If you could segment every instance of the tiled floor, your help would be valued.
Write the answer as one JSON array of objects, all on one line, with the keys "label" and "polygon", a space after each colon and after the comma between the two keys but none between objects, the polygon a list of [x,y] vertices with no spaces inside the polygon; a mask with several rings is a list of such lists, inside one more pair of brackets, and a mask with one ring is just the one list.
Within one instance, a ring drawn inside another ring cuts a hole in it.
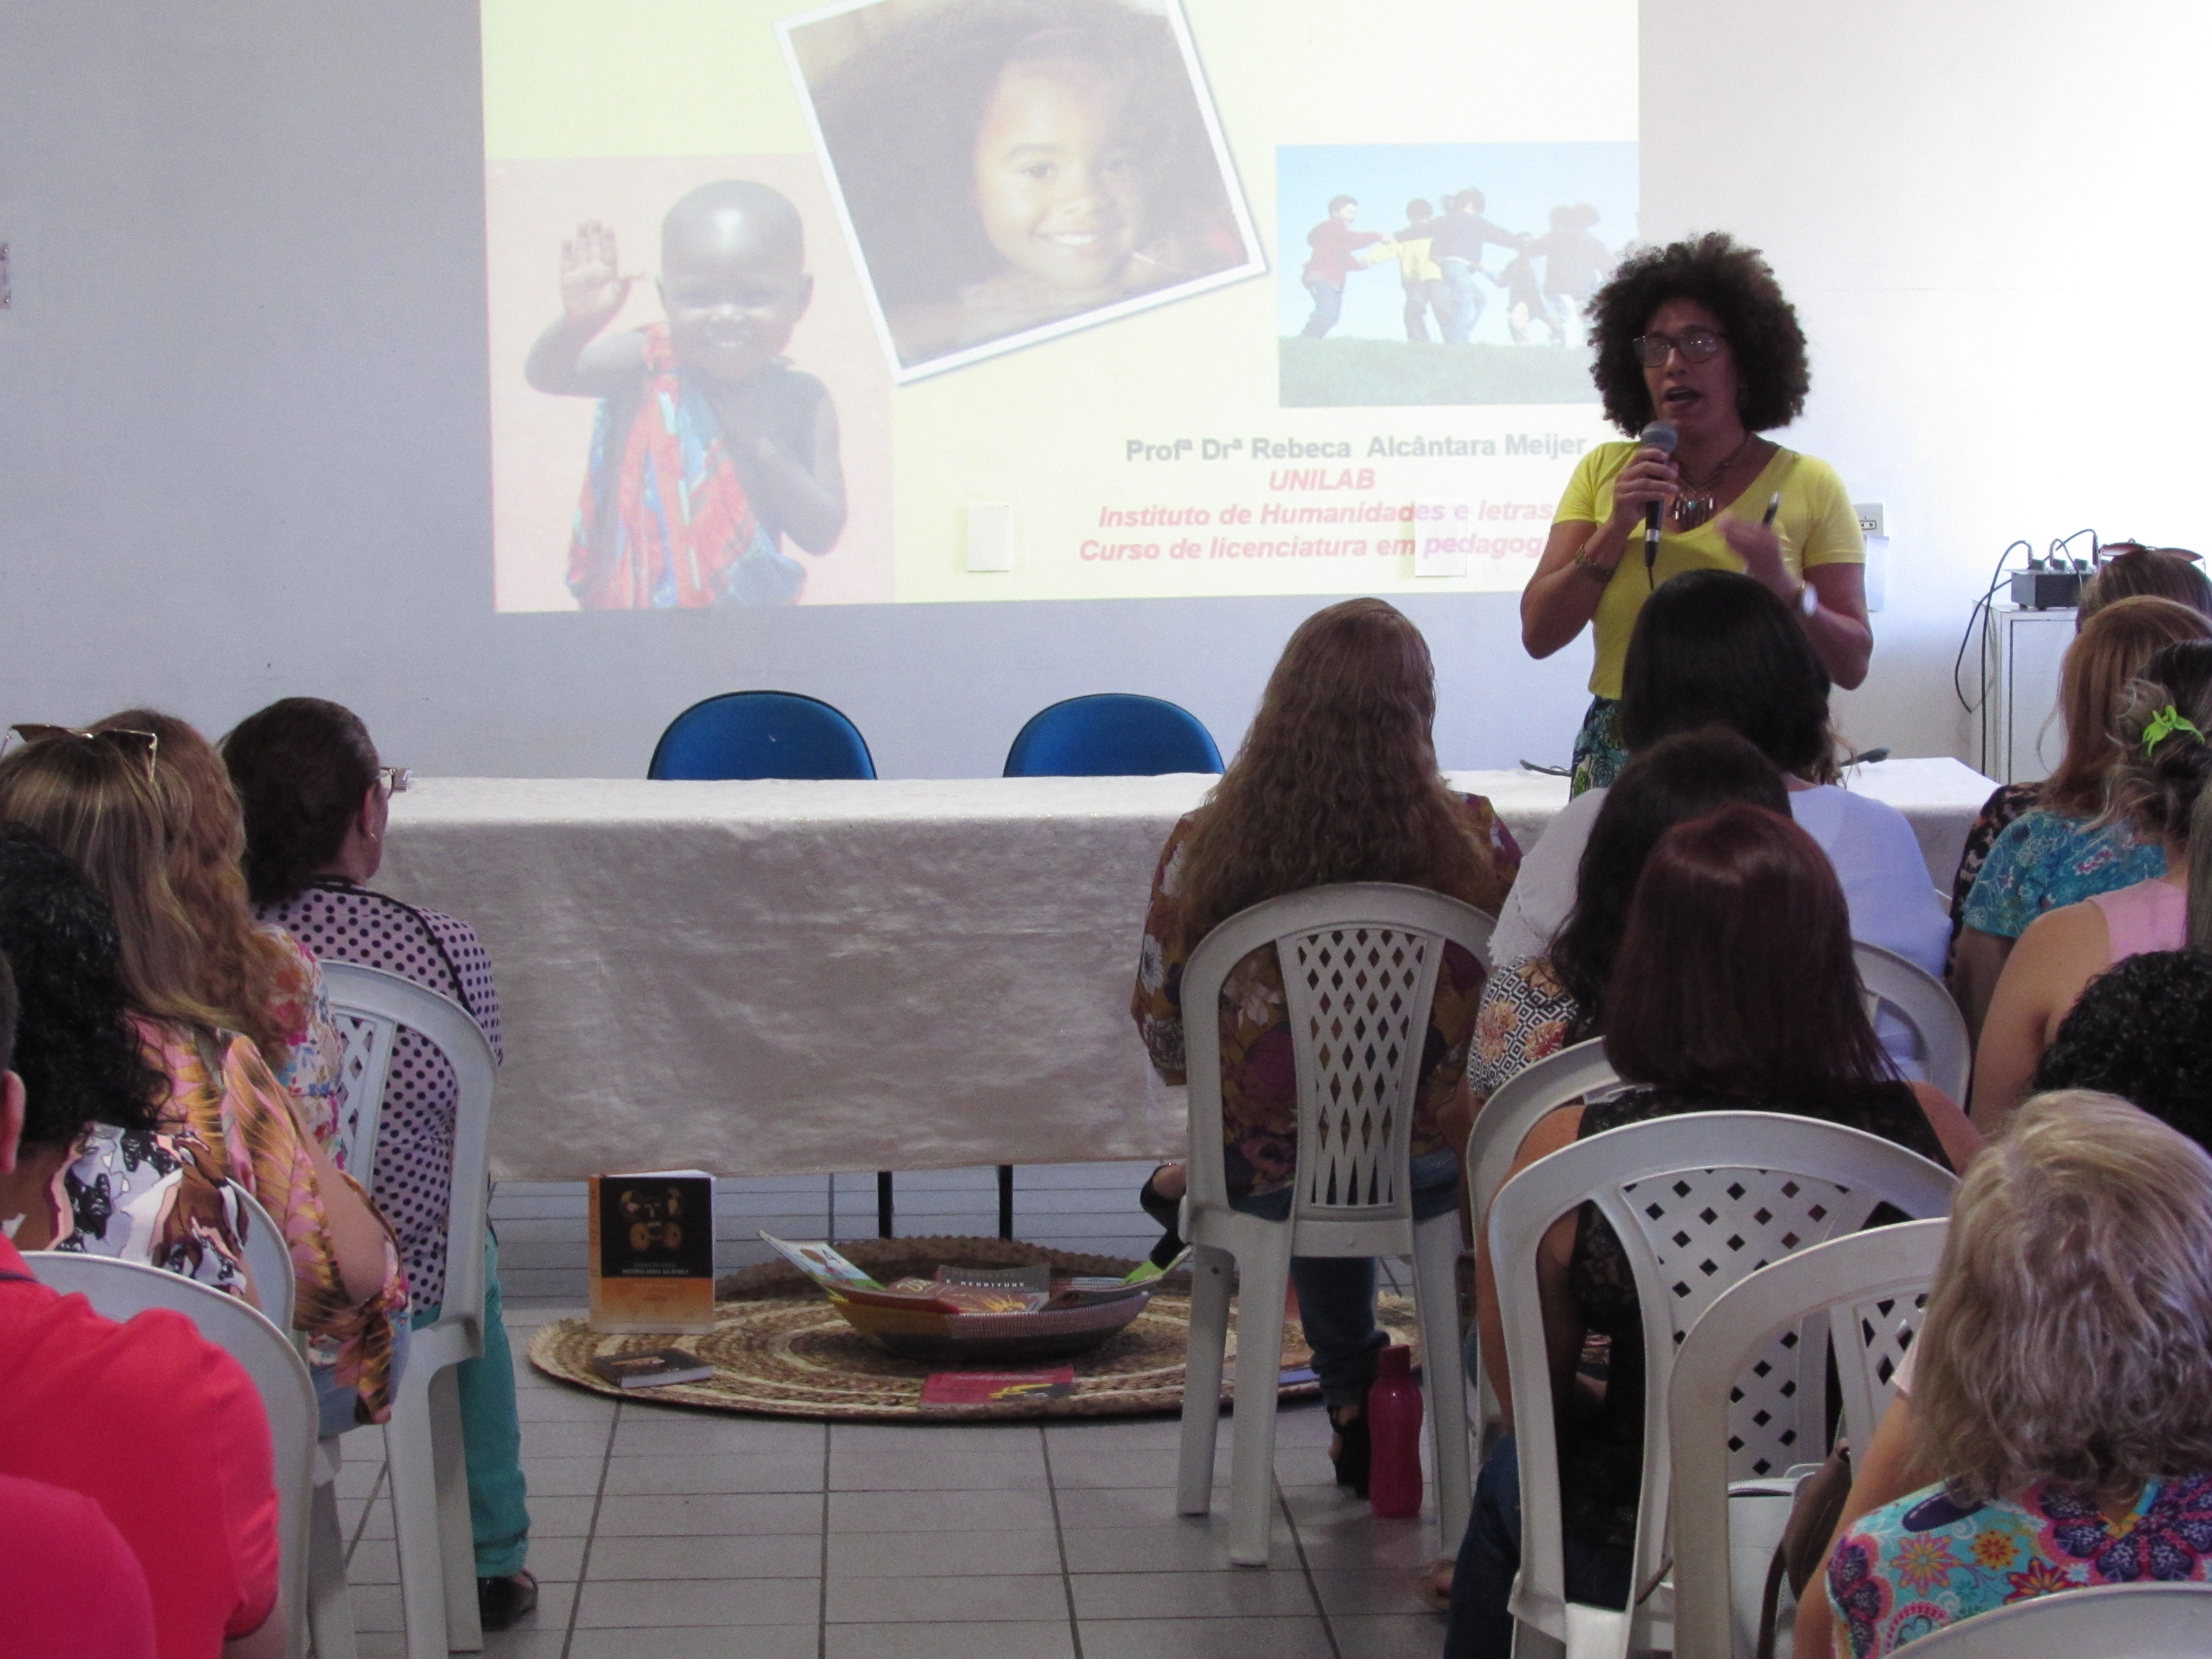
[{"label": "tiled floor", "polygon": [[[734,1417],[590,1395],[527,1370],[519,1379],[534,1530],[530,1564],[544,1586],[539,1609],[517,1631],[487,1638],[487,1654],[517,1659],[1341,1659],[1433,1654],[1443,1631],[1412,1594],[1413,1575],[1437,1552],[1433,1519],[1384,1522],[1331,1483],[1322,1412],[1289,1407],[1279,1418],[1273,1561],[1268,1571],[1231,1568],[1225,1554],[1229,1423],[1223,1421],[1214,1515],[1186,1520],[1174,1514],[1175,1420],[994,1425],[837,1425]],[[363,1659],[402,1652],[394,1553],[376,1434],[349,1435],[340,1486]],[[1025,1182],[1034,1204],[1017,1228],[1024,1236],[1135,1255],[1153,1235],[1132,1204],[1127,1166],[1091,1166],[1089,1187],[1063,1170],[1056,1188]],[[516,1223],[565,1200],[560,1190],[506,1188],[497,1206],[518,1358],[537,1322],[580,1311],[578,1299],[524,1295],[517,1276],[572,1271],[556,1261],[514,1267]],[[996,1224],[988,1170],[975,1182],[902,1177],[901,1232],[993,1232]],[[732,1233],[740,1212],[791,1198],[725,1186]],[[873,1234],[873,1179],[852,1180],[852,1195]],[[750,1258],[732,1237],[726,1267]],[[830,1228],[797,1224],[794,1234],[819,1237]],[[533,1243],[562,1244],[550,1225]]]}]

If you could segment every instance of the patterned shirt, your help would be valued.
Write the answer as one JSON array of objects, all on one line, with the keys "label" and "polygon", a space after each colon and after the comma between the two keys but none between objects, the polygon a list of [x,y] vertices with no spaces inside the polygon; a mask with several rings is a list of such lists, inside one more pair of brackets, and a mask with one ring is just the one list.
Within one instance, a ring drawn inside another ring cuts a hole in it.
[{"label": "patterned shirt", "polygon": [[[270,1012],[284,1033],[287,1048],[283,1056],[266,1055],[280,1083],[293,1097],[301,1120],[322,1146],[331,1148],[343,1089],[340,1080],[344,1044],[331,1024],[330,1007],[320,970],[313,955],[283,928],[264,925],[257,931],[277,941],[285,953],[286,965],[278,974]],[[333,1161],[343,1169],[343,1144],[332,1150]]]},{"label": "patterned shirt", "polygon": [[1477,1109],[1517,1073],[1590,1034],[1580,1029],[1584,1023],[1582,1010],[1558,980],[1548,957],[1532,956],[1494,969],[1484,985],[1468,1059],[1467,1075],[1474,1107]]},{"label": "patterned shirt", "polygon": [[2007,1604],[2067,1589],[2116,1583],[2212,1581],[2212,1474],[2148,1482],[2130,1514],[2116,1525],[2105,1518],[2094,1499],[2046,1484],[2033,1487],[2019,1499],[1962,1509],[1939,1487],[1929,1487],[1869,1513],[1840,1538],[1827,1568],[1827,1589],[1853,1659],[1875,1659],[1955,1622]]},{"label": "patterned shirt", "polygon": [[[337,878],[322,878],[288,902],[262,908],[259,919],[283,927],[322,960],[354,963],[396,974],[458,1002],[477,1019],[497,1057],[501,1052],[500,1007],[489,957],[468,924],[437,912],[420,909]],[[441,1304],[458,1084],[449,1061],[420,1034],[403,1028],[395,1042],[374,1154],[373,1197],[398,1237],[418,1310]]]},{"label": "patterned shirt", "polygon": [[[1279,963],[1273,948],[1248,953],[1229,973],[1221,989],[1220,1045],[1224,1129],[1237,1190],[1236,1156],[1251,1170],[1250,1194],[1258,1195],[1288,1187],[1295,1168],[1297,1144],[1295,1065]],[[1162,852],[1154,876],[1132,1012],[1156,1070],[1170,1085],[1185,1082],[1185,1036],[1180,998],[1182,970],[1198,940],[1188,933],[1181,882],[1184,851],[1200,813],[1179,819]],[[1439,969],[1413,1119],[1411,1152],[1415,1158],[1449,1148],[1437,1121],[1437,1106],[1458,1086],[1485,974],[1481,963],[1456,946],[1449,946]],[[1463,797],[1468,826],[1489,850],[1489,868],[1455,897],[1494,915],[1519,866],[1519,848],[1486,799]]]},{"label": "patterned shirt", "polygon": [[2021,815],[2037,805],[2043,786],[2039,783],[2015,783],[2002,785],[1984,802],[1966,838],[1952,888],[1950,908],[1953,945],[1965,925],[1965,907],[1980,871],[1998,836]]},{"label": "patterned shirt", "polygon": [[396,1250],[386,1242],[384,1284],[367,1303],[353,1304],[338,1267],[318,1171],[290,1099],[248,1037],[133,1016],[148,1060],[169,1082],[161,1135],[142,1137],[96,1128],[83,1139],[63,1178],[71,1212],[68,1233],[58,1231],[54,1248],[136,1261],[174,1270],[232,1291],[241,1291],[242,1239],[236,1211],[216,1188],[232,1180],[257,1199],[283,1231],[295,1272],[294,1328],[307,1335],[310,1363],[336,1367],[338,1383],[359,1390],[359,1421],[380,1423],[388,1414],[393,1319],[406,1317],[408,1288]]},{"label": "patterned shirt", "polygon": [[2021,815],[2000,835],[1982,866],[1962,911],[1965,927],[2008,939],[2017,939],[2038,917],[2047,911],[2164,875],[2166,862],[2161,847],[2141,842],[2127,823],[2099,823],[2038,807]]}]

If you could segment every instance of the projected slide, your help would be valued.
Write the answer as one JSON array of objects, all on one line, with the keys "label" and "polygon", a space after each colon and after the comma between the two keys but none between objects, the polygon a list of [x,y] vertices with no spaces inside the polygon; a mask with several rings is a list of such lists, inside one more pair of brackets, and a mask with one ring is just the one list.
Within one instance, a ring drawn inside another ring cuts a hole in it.
[{"label": "projected slide", "polygon": [[[1515,589],[1527,578],[1574,459],[1602,438],[1580,306],[1637,234],[1635,0],[1566,0],[1540,8],[1335,0],[856,0],[811,11],[776,0],[483,0],[495,601],[500,611],[714,609],[830,604]],[[968,541],[975,507],[1012,526],[1011,558]]]}]

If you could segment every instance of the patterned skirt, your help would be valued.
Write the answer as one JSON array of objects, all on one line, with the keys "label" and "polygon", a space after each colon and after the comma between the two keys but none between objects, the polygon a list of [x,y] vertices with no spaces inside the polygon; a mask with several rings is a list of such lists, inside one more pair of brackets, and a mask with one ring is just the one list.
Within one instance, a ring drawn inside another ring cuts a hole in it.
[{"label": "patterned skirt", "polygon": [[1620,733],[1620,700],[1595,696],[1573,744],[1571,799],[1593,788],[1610,787],[1628,760]]}]

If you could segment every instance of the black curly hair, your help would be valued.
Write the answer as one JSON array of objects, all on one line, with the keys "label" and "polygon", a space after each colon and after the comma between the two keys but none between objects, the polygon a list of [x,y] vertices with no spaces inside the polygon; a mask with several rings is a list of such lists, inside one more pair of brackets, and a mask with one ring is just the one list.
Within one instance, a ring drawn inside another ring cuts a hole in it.
[{"label": "black curly hair", "polygon": [[2036,1091],[2075,1088],[2096,1090],[2120,1096],[2212,1151],[2212,954],[2190,949],[2140,954],[2128,958],[2090,981],[2044,1052],[2032,1085]]},{"label": "black curly hair", "polygon": [[26,1084],[26,1117],[21,1144],[27,1149],[65,1146],[93,1122],[141,1133],[153,1130],[167,1095],[167,1079],[148,1062],[129,1019],[114,918],[104,897],[76,862],[24,824],[0,825],[0,946],[13,970],[20,1009],[12,1066]]},{"label": "black curly hair", "polygon": [[1633,345],[1659,307],[1672,299],[1692,300],[1714,313],[1728,338],[1740,381],[1742,424],[1747,431],[1760,432],[1787,425],[1802,413],[1810,383],[1806,339],[1795,313],[1763,255],[1721,232],[1710,232],[1659,247],[1646,247],[1628,255],[1589,302],[1589,313],[1595,355],[1591,371],[1607,419],[1632,437],[1655,416],[1649,389]]},{"label": "black curly hair", "polygon": [[[894,22],[817,80],[812,91],[823,140],[879,299],[885,307],[948,299],[1004,264],[988,240],[974,201],[974,149],[979,122],[1002,70],[1013,62],[1070,59],[1092,66],[1126,88],[1121,125],[1149,182],[1146,241],[1175,245],[1199,271],[1234,262],[1222,240],[1233,223],[1200,106],[1168,20],[1115,0],[957,0]],[[802,32],[795,41],[803,60],[808,52]]]},{"label": "black curly hair", "polygon": [[379,757],[364,724],[349,708],[327,700],[295,696],[281,700],[243,719],[218,745],[242,808],[246,839],[245,866],[249,896],[256,905],[282,903],[297,896],[313,876],[337,859],[349,824],[377,777]]}]

